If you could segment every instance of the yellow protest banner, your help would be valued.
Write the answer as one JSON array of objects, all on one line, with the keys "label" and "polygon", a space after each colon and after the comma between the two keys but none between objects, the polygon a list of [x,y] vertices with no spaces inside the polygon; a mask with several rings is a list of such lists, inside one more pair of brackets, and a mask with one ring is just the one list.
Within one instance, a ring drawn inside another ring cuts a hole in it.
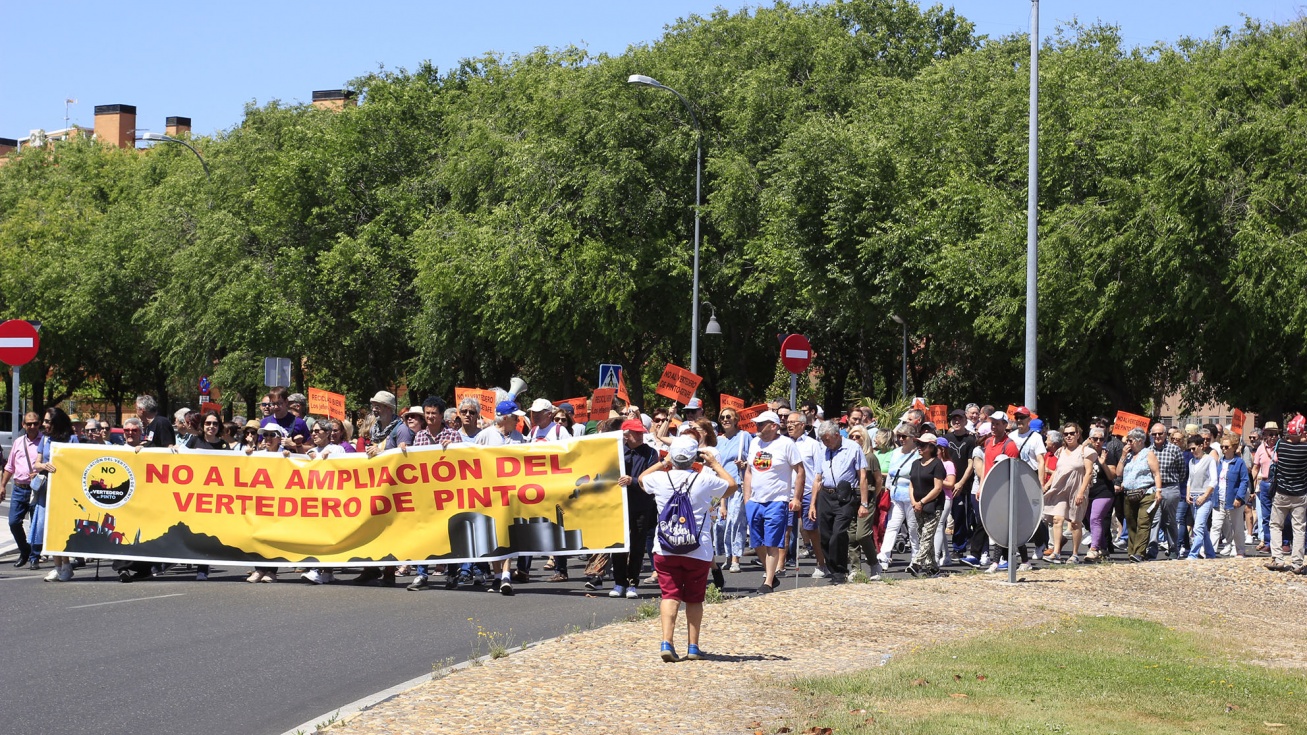
[{"label": "yellow protest banner", "polygon": [[100,558],[280,566],[339,566],[364,563],[451,562],[500,559],[521,554],[571,555],[598,550],[621,552],[628,548],[625,491],[616,483],[624,471],[620,436],[609,434],[562,442],[496,447],[450,445],[393,450],[371,459],[362,454],[339,455],[320,460],[248,455],[239,452],[142,450],[111,446],[55,445],[49,490],[45,553]]}]

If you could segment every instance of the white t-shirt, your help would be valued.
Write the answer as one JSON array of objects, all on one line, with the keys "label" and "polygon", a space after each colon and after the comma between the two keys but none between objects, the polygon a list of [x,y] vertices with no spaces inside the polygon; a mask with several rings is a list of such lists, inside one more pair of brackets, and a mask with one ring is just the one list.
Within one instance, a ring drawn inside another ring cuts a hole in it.
[{"label": "white t-shirt", "polygon": [[565,440],[570,437],[569,432],[557,423],[552,422],[544,427],[531,429],[531,443],[540,442]]},{"label": "white t-shirt", "polygon": [[810,497],[814,480],[823,460],[825,447],[822,443],[805,434],[797,440],[793,440],[800,455],[805,472],[805,482],[804,495]]},{"label": "white t-shirt", "polygon": [[750,501],[762,503],[793,500],[793,473],[795,466],[801,466],[803,460],[794,442],[787,437],[782,435],[769,442],[755,436],[750,445],[748,459],[751,475],[750,486],[751,490]]},{"label": "white t-shirt", "polygon": [[[689,496],[699,528],[700,544],[695,551],[684,554],[669,554],[662,550],[657,531],[654,536],[654,553],[661,555],[678,555],[705,561],[713,561],[712,525],[706,519],[712,500],[724,494],[729,485],[712,471],[706,469],[700,472],[689,488]],[[642,486],[645,491],[654,497],[659,516],[670,499],[675,489],[685,486],[695,475],[694,471],[674,469],[669,472],[656,472],[643,479]],[[641,539],[631,539],[631,543],[644,543]]]},{"label": "white t-shirt", "polygon": [[313,447],[310,451],[309,456],[316,458],[324,458],[335,455],[342,455],[346,453],[345,449],[338,444],[331,444],[329,443],[321,448]]},{"label": "white t-shirt", "polygon": [[1032,469],[1038,470],[1040,456],[1046,454],[1046,449],[1042,435],[1032,430],[1023,436],[1017,430],[1011,430],[1008,435],[1009,439],[1016,443],[1020,452],[1020,458],[1028,463]]},{"label": "white t-shirt", "polygon": [[521,433],[515,430],[505,437],[496,426],[490,426],[480,431],[473,441],[476,445],[485,446],[500,446],[514,444],[522,444],[527,442]]}]

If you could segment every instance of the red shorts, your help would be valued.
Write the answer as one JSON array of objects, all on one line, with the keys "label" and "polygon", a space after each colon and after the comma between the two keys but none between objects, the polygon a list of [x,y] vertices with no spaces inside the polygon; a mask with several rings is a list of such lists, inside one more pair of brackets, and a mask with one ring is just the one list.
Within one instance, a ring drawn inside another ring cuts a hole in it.
[{"label": "red shorts", "polygon": [[684,556],[654,554],[653,558],[654,568],[657,574],[660,590],[663,598],[677,600],[687,603],[700,603],[704,600],[708,576],[712,567],[712,562]]}]

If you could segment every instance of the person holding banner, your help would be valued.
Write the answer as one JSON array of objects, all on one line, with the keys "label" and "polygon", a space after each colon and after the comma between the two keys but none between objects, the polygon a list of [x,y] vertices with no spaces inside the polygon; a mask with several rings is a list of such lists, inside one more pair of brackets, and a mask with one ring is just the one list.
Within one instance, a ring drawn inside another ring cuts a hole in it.
[{"label": "person holding banner", "polygon": [[[401,442],[412,445],[415,433],[396,416],[397,404],[395,395],[387,391],[378,391],[372,398],[370,402],[372,416],[375,420],[369,432],[370,443],[367,449],[368,457],[374,457],[384,451],[396,448]],[[272,393],[280,389],[273,387]]]},{"label": "person holding banner", "polygon": [[[696,660],[704,657],[699,646],[705,592],[713,558],[710,526],[706,521],[714,498],[728,497],[736,491],[737,485],[713,453],[701,454],[699,444],[688,436],[680,436],[673,441],[667,459],[648,468],[638,478],[645,492],[654,498],[657,515],[661,515],[673,498],[684,492],[687,497],[697,524],[698,542],[693,548],[674,551],[664,547],[662,533],[655,534],[654,565],[662,596],[660,608],[662,635],[660,655],[664,662],[680,662],[672,642],[680,603],[685,603],[688,635],[686,660]],[[771,413],[772,440],[767,443],[767,448],[778,449],[775,413],[765,412],[763,416]],[[707,469],[696,472],[692,466],[700,459]],[[778,437],[782,443],[788,440]]]},{"label": "person holding banner", "polygon": [[608,596],[638,599],[639,595],[637,589],[644,560],[645,539],[656,522],[657,510],[654,498],[644,490],[639,480],[646,470],[660,462],[658,452],[644,442],[644,424],[637,419],[627,418],[621,425],[625,469],[626,473],[618,479],[618,484],[626,489],[628,512],[628,525],[629,553],[614,553],[611,558],[614,585]]},{"label": "person holding banner", "polygon": [[[54,443],[79,443],[70,418],[60,407],[47,408],[42,427],[43,434],[39,446],[41,461],[33,467],[38,473],[32,479],[34,510],[29,539],[30,553],[34,559],[40,555],[45,536],[45,521],[47,513],[49,476],[56,470],[50,459]],[[71,561],[65,557],[52,556],[51,560],[56,567],[45,577],[45,581],[63,582],[71,580],[73,573]]]},{"label": "person holding banner", "polygon": [[34,492],[31,487],[32,478],[37,474],[36,466],[40,461],[40,419],[37,414],[28,412],[23,418],[23,428],[25,433],[14,442],[0,481],[0,501],[3,501],[5,489],[12,479],[14,491],[11,499],[8,518],[10,530],[18,549],[18,558],[14,566],[21,567],[30,562],[30,569],[39,569],[39,551],[33,554],[24,525],[24,519],[35,512]]},{"label": "person holding banner", "polygon": [[457,410],[460,423],[459,427],[460,441],[473,444],[480,431],[481,404],[476,397],[469,396],[461,399]]},{"label": "person holding banner", "polygon": [[780,417],[774,411],[764,411],[753,419],[759,434],[751,441],[744,478],[744,498],[745,508],[755,546],[764,562],[765,578],[757,593],[764,594],[774,591],[777,570],[781,562],[790,514],[800,510],[802,489],[805,485],[803,462],[793,442],[780,432]]}]

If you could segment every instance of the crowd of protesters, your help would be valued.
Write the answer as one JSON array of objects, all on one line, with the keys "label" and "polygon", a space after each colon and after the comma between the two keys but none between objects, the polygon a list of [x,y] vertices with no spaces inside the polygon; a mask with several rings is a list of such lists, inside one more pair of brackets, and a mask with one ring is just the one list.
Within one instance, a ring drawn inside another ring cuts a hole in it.
[{"label": "crowd of protesters", "polygon": [[[1085,564],[1109,561],[1191,560],[1270,553],[1266,568],[1307,574],[1303,545],[1307,538],[1307,419],[1295,414],[1282,429],[1274,420],[1241,436],[1216,424],[1132,429],[1119,438],[1107,418],[1049,428],[1022,406],[1012,414],[973,404],[948,414],[946,427],[932,425],[921,410],[909,410],[890,427],[878,426],[871,408],[855,406],[831,421],[814,402],[793,411],[785,400],[773,400],[745,432],[739,410],[726,408],[711,422],[698,399],[645,413],[634,405],[621,405],[605,419],[576,423],[571,403],[537,399],[524,410],[510,397],[496,403],[493,420],[484,420],[479,399],[467,398],[451,409],[437,396],[401,411],[392,392],[376,392],[361,423],[308,415],[306,397],[273,387],[259,404],[262,416],[250,419],[179,409],[169,422],[151,396],[143,395],[119,432],[93,418],[79,428],[60,407],[23,417],[22,431],[5,462],[0,494],[11,486],[9,525],[19,550],[15,566],[52,564],[47,581],[68,581],[81,560],[42,555],[46,487],[53,443],[117,443],[137,449],[205,450],[315,459],[358,451],[370,456],[392,449],[465,443],[480,446],[556,442],[596,433],[621,433],[626,472],[618,481],[627,494],[630,552],[592,555],[585,569],[586,586],[614,597],[639,598],[641,585],[658,586],[663,602],[665,660],[679,660],[669,637],[680,603],[685,603],[691,630],[687,658],[698,657],[698,626],[707,579],[722,588],[724,576],[753,564],[765,574],[758,594],[773,592],[781,576],[796,573],[798,556],[814,556],[813,576],[839,585],[860,572],[873,581],[893,565],[895,552],[908,555],[907,573],[930,577],[953,565],[1005,572],[1011,562],[1028,572],[1037,564]],[[1018,560],[984,529],[978,512],[986,476],[1009,460],[1028,464],[1043,487],[1044,517],[1031,540],[1017,547]],[[531,557],[494,563],[365,567],[350,583],[393,586],[397,576],[413,575],[409,590],[421,590],[442,576],[446,588],[473,586],[508,595],[531,578]],[[659,513],[682,497],[702,519],[702,542],[688,551],[673,551],[656,531]],[[170,565],[117,560],[112,567],[124,583],[162,574]],[[569,580],[568,556],[546,560],[547,583]],[[307,583],[330,584],[338,569],[295,570]],[[246,579],[253,583],[278,582],[277,569],[259,566]],[[643,579],[646,552],[651,552],[652,575]],[[209,567],[197,566],[196,579],[207,580]]]}]

